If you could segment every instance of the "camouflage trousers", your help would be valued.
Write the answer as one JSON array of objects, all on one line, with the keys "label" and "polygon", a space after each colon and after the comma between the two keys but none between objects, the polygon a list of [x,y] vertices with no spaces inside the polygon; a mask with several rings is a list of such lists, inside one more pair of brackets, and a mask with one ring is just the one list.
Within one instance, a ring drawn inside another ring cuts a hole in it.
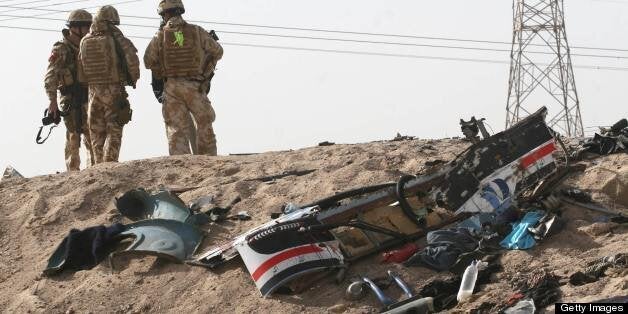
[{"label": "camouflage trousers", "polygon": [[87,108],[87,104],[84,104],[81,108],[82,119],[81,120],[82,124],[80,129],[76,128],[76,122],[75,112],[71,111],[64,118],[64,122],[66,126],[65,160],[67,169],[69,171],[79,171],[81,162],[80,153],[80,149],[81,137],[82,137],[84,146],[87,152],[86,165],[88,167],[93,165],[93,159],[88,126]]},{"label": "camouflage trousers", "polygon": [[211,124],[215,121],[215,113],[206,94],[200,91],[200,82],[176,78],[171,78],[166,81],[164,91],[164,100],[162,110],[167,132],[169,151],[170,155],[190,154],[190,146],[194,147],[194,145],[190,145],[190,141],[194,136],[194,128],[196,131],[196,154],[213,156],[217,155],[216,138]]},{"label": "camouflage trousers", "polygon": [[123,126],[118,121],[118,110],[115,103],[116,99],[122,94],[122,88],[118,85],[89,85],[89,100],[88,119],[89,131],[92,147],[93,156],[95,164],[106,162],[116,162],[118,161],[123,131]]}]

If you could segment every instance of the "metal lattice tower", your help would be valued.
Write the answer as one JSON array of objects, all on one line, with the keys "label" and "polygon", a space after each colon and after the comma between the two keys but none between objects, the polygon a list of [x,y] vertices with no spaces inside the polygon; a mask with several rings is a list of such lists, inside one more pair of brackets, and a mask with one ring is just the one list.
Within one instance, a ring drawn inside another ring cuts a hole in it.
[{"label": "metal lattice tower", "polygon": [[549,113],[548,125],[564,135],[572,137],[584,136],[584,132],[568,42],[565,28],[563,0],[513,0],[513,35],[506,124],[507,128],[511,126],[540,107],[547,106]]}]

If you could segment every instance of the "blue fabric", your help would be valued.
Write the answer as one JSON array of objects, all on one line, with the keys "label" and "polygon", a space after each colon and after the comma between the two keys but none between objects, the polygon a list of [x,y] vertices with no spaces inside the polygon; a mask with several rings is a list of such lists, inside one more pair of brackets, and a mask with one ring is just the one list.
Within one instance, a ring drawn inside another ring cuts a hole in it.
[{"label": "blue fabric", "polygon": [[[485,224],[495,225],[504,224],[508,224],[519,218],[515,211],[510,205],[510,199],[503,204],[496,208],[495,212],[489,213],[480,213],[468,218],[457,225],[458,228],[466,228],[474,230],[478,232],[482,231],[482,226]],[[514,212],[515,218],[512,217]]]},{"label": "blue fabric", "polygon": [[529,212],[518,222],[513,225],[513,230],[504,240],[500,242],[500,245],[505,248],[510,249],[525,250],[533,247],[536,243],[531,233],[527,229],[530,227],[534,227],[538,222],[544,215],[544,212],[540,211],[532,211],[534,212]]}]

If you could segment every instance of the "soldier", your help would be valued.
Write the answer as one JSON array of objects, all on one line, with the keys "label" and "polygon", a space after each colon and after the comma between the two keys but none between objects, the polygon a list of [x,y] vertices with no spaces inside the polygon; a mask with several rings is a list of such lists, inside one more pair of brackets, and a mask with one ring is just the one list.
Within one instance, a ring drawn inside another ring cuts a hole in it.
[{"label": "soldier", "polygon": [[[47,94],[50,102],[48,110],[51,116],[62,114],[66,128],[65,160],[68,171],[80,171],[80,145],[82,133],[84,145],[87,151],[87,166],[93,165],[91,145],[87,123],[87,87],[79,83],[77,67],[80,40],[88,33],[92,20],[92,15],[84,10],[75,10],[70,13],[66,24],[68,29],[62,29],[63,40],[55,43],[53,47],[44,81]],[[59,111],[57,89],[61,92],[61,110]]]},{"label": "soldier", "polygon": [[89,89],[89,101],[88,120],[93,153],[96,164],[104,162],[117,162],[119,157],[123,128],[131,119],[132,113],[128,99],[128,95],[125,90],[125,86],[130,86],[134,88],[140,74],[139,69],[139,59],[137,55],[137,50],[130,40],[124,36],[117,26],[120,22],[118,13],[113,6],[103,6],[96,13],[89,33],[82,40],[80,44],[79,58],[80,62],[79,72],[81,79],[88,83]]},{"label": "soldier", "polygon": [[144,61],[147,69],[151,70],[154,76],[165,81],[163,106],[162,110],[166,127],[170,155],[190,154],[189,138],[193,135],[191,131],[189,114],[191,113],[196,127],[196,149],[198,154],[202,154],[215,156],[217,152],[215,135],[212,126],[215,119],[215,113],[207,96],[211,80],[217,61],[221,59],[223,50],[214,37],[201,27],[188,23],[180,16],[186,11],[181,0],[161,0],[158,7],[158,11],[165,23],[164,27],[158,31],[149,44],[145,52]]}]

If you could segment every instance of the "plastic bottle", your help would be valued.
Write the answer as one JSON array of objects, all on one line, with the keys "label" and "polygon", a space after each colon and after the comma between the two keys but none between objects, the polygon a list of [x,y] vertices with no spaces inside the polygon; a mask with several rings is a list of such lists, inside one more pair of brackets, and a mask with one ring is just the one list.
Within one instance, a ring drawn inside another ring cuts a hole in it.
[{"label": "plastic bottle", "polygon": [[473,293],[473,292],[477,278],[478,272],[478,261],[476,260],[471,263],[466,269],[464,273],[459,291],[457,297],[458,302],[461,302],[469,298]]}]

